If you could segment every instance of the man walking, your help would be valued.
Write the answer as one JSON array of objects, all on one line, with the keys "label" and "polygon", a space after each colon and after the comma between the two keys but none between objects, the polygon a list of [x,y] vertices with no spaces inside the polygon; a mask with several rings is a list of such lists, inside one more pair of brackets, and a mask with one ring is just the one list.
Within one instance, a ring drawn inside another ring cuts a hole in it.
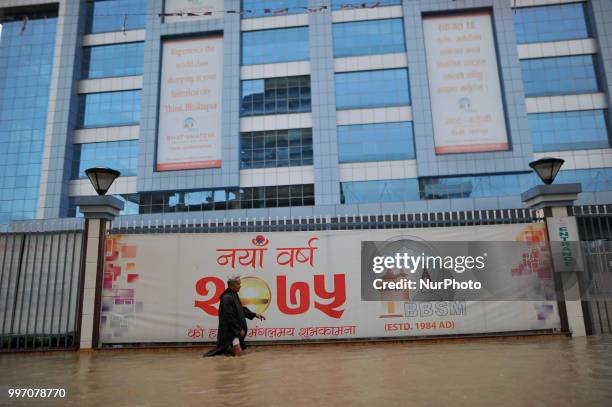
[{"label": "man walking", "polygon": [[247,330],[246,318],[250,319],[257,318],[261,320],[266,320],[263,315],[254,313],[247,308],[242,306],[238,293],[241,287],[240,275],[233,275],[227,280],[228,288],[220,295],[219,316],[219,320],[217,336],[216,348],[206,353],[204,356],[213,356],[231,354],[234,356],[240,356],[242,350],[246,349],[245,339]]}]

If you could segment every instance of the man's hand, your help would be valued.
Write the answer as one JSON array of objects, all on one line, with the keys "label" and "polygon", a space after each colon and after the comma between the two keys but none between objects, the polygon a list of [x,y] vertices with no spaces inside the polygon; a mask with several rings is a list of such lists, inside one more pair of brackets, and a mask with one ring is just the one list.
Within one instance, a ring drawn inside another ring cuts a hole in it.
[{"label": "man's hand", "polygon": [[256,314],[256,316],[254,316],[260,320],[266,320],[266,318],[261,314]]},{"label": "man's hand", "polygon": [[244,337],[245,335],[245,331],[241,329],[239,333],[240,338],[241,337]]}]

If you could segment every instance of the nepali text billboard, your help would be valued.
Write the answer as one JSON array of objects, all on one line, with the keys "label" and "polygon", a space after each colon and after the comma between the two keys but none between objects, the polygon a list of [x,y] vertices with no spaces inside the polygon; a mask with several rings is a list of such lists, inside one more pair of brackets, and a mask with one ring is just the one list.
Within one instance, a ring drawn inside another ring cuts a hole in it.
[{"label": "nepali text billboard", "polygon": [[[560,328],[556,301],[466,301],[458,297],[452,301],[416,301],[382,293],[379,301],[361,301],[360,243],[372,239],[382,241],[400,238],[432,241],[480,239],[486,241],[541,239],[546,237],[544,224],[525,224],[448,228],[384,230],[206,234],[147,234],[113,235],[107,240],[101,324],[101,338],[104,343],[167,342],[210,342],[216,339],[219,298],[230,274],[242,275],[242,288],[239,294],[244,305],[267,316],[267,321],[250,321],[247,340],[300,340],[350,338],[394,337],[522,331]],[[518,282],[532,278],[532,284],[539,284],[538,274],[524,267],[525,257],[507,258],[507,269],[497,271],[515,277]]]}]

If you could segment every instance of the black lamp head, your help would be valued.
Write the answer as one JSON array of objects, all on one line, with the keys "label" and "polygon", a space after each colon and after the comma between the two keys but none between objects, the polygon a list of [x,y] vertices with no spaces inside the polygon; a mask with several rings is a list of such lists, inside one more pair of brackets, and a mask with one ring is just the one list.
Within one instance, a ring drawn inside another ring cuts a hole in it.
[{"label": "black lamp head", "polygon": [[120,177],[120,172],[114,169],[106,168],[94,167],[94,168],[85,169],[85,173],[88,177],[94,188],[99,195],[105,195],[108,190],[116,178]]},{"label": "black lamp head", "polygon": [[542,181],[546,184],[552,184],[564,162],[564,160],[559,158],[554,158],[546,157],[529,163],[529,166],[535,171]]}]

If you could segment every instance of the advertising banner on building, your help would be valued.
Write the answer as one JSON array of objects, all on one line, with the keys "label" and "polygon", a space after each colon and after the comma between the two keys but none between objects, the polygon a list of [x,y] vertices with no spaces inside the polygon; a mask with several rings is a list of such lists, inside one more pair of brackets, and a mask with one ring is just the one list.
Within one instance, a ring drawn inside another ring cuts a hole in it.
[{"label": "advertising banner on building", "polygon": [[[242,287],[239,294],[244,305],[266,316],[266,321],[250,320],[247,340],[257,341],[304,340],[448,335],[552,329],[560,327],[556,301],[465,301],[458,296],[452,301],[416,301],[382,293],[379,301],[362,301],[361,296],[360,250],[361,242],[373,239],[382,241],[403,238],[422,240],[509,240],[540,239],[545,236],[545,225],[523,224],[450,228],[215,234],[146,234],[112,235],[106,242],[106,258],[101,318],[101,338],[104,343],[175,342],[214,342],[217,334],[219,295],[225,290],[227,277],[234,274],[242,275]],[[529,271],[521,267],[525,258],[508,258],[506,272],[513,275]],[[533,285],[539,283],[534,275]]]},{"label": "advertising banner on building", "polygon": [[224,0],[165,0],[164,5],[164,14],[174,14],[164,17],[164,22],[171,23],[181,21],[191,21],[214,18],[222,18],[224,9]]},{"label": "advertising banner on building", "polygon": [[218,35],[198,38],[163,41],[162,70],[160,84],[160,103],[156,171],[180,170],[221,167],[221,132],[223,60],[223,36]]},{"label": "advertising banner on building", "polygon": [[509,147],[491,17],[491,13],[487,11],[471,13],[424,17],[423,22],[429,85],[432,113],[436,154],[508,150]]}]

